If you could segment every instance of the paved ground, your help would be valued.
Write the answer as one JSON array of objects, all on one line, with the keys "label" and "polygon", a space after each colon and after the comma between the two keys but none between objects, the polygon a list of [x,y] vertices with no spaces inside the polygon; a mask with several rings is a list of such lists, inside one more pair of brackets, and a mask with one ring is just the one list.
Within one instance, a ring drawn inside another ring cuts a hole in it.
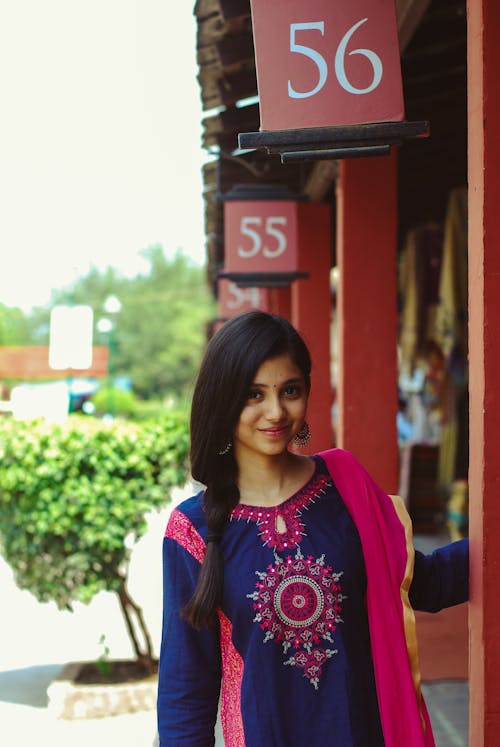
[{"label": "paved ground", "polygon": [[[423,684],[423,693],[428,707],[437,747],[468,747],[469,698],[468,682],[463,680],[434,680]],[[445,544],[449,541],[447,534],[440,535],[417,535],[414,541],[416,548],[424,552],[429,553],[438,546]],[[435,655],[439,658],[439,641],[435,639],[436,649]],[[465,640],[462,645],[467,646]]]},{"label": "paved ground", "polygon": [[[89,606],[77,605],[73,613],[59,611],[51,604],[39,604],[28,592],[20,591],[15,585],[9,568],[0,558],[0,587],[2,591],[2,613],[0,621],[0,741],[3,747],[68,747],[105,747],[152,747],[155,741],[155,713],[151,712],[84,721],[63,721],[54,719],[47,709],[47,687],[63,664],[69,661],[95,659],[103,652],[98,640],[103,633],[114,658],[128,657],[132,654],[117,602],[112,594],[99,594]],[[148,534],[134,550],[129,583],[131,593],[142,606],[155,643],[159,641],[161,620],[161,541],[169,511],[165,511],[150,518]],[[467,747],[468,691],[466,682],[441,681],[424,684],[424,691],[436,736],[437,747]],[[422,549],[429,550],[442,538],[416,538]]]},{"label": "paved ground", "polygon": [[467,683],[462,681],[437,681],[423,684],[423,693],[427,703],[437,747],[468,747],[468,714],[469,696]]}]

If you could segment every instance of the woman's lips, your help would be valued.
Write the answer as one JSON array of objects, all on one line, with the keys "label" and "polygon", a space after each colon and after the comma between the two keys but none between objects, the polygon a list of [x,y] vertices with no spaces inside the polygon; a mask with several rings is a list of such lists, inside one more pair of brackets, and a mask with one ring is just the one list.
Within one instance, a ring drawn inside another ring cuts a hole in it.
[{"label": "woman's lips", "polygon": [[286,434],[288,427],[284,426],[279,428],[259,429],[261,433],[269,437],[274,438],[280,437]]}]

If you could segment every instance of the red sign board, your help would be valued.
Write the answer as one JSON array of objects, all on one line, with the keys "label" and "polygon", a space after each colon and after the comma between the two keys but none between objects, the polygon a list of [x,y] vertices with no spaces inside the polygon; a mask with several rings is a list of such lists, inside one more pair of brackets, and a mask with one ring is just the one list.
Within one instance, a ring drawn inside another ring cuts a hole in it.
[{"label": "red sign board", "polygon": [[223,318],[230,318],[246,311],[256,309],[264,311],[269,311],[269,290],[265,288],[247,287],[243,288],[239,287],[233,282],[227,279],[221,278],[218,282],[218,293],[219,315]]},{"label": "red sign board", "polygon": [[297,203],[293,201],[243,201],[225,201],[224,206],[225,256],[225,271],[230,272],[241,272],[278,273],[293,272],[298,269]]},{"label": "red sign board", "polygon": [[71,370],[71,376],[76,377],[80,376],[103,377],[108,374],[108,367],[109,351],[107,346],[93,346],[92,351],[92,361],[90,367],[83,369],[54,370],[49,364],[49,346],[0,346],[0,378],[8,378],[26,380],[50,380],[66,378]]},{"label": "red sign board", "polygon": [[261,0],[251,0],[252,16],[262,130],[289,129],[404,120],[404,108],[395,4],[393,0]]}]

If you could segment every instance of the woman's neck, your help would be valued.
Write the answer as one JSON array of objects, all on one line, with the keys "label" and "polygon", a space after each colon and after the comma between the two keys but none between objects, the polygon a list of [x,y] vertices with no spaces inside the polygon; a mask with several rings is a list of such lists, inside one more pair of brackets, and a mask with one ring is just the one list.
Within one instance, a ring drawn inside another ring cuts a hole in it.
[{"label": "woman's neck", "polygon": [[238,485],[240,493],[240,502],[250,505],[263,506],[274,506],[280,504],[300,489],[310,478],[314,471],[314,463],[310,458],[286,452],[278,457],[266,457],[256,456],[245,460],[243,464],[238,463]]}]

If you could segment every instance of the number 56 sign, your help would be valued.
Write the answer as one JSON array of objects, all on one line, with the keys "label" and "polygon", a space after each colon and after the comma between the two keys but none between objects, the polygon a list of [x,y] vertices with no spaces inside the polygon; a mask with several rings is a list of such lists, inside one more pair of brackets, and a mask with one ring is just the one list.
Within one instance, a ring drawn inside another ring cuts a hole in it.
[{"label": "number 56 sign", "polygon": [[251,0],[252,16],[262,130],[289,129],[404,120],[404,113],[399,48],[394,0]]}]

